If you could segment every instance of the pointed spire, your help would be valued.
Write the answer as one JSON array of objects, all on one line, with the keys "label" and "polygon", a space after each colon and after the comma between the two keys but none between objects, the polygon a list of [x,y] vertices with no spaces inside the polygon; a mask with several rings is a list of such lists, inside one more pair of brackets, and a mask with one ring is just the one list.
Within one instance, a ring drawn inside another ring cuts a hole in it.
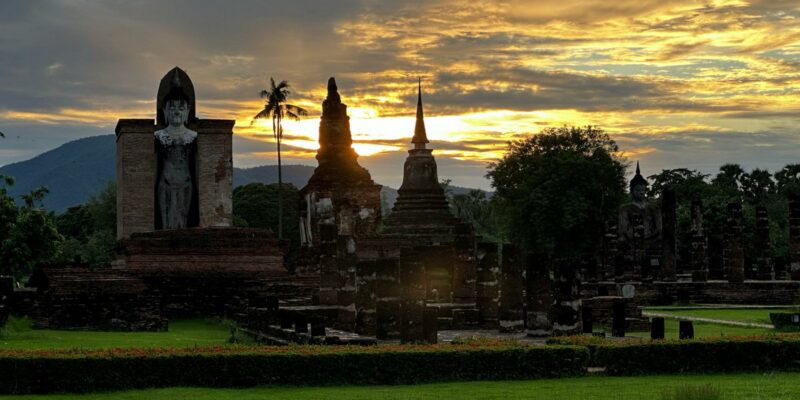
[{"label": "pointed spire", "polygon": [[424,117],[421,94],[421,78],[419,78],[418,85],[418,97],[416,119],[416,123],[415,128],[414,135],[411,142],[415,144],[415,149],[424,149],[426,143],[430,143],[427,137],[424,121]]},{"label": "pointed spire", "polygon": [[639,185],[641,185],[648,186],[649,184],[646,179],[642,176],[640,170],[639,161],[637,161],[636,173],[635,174],[633,178],[630,182],[630,189],[632,190],[634,186]]}]

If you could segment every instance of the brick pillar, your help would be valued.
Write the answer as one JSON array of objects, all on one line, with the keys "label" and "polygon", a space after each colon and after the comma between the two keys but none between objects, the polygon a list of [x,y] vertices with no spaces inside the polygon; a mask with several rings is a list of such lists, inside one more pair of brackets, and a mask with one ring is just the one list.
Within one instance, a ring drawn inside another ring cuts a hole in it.
[{"label": "brick pillar", "polygon": [[647,258],[647,254],[644,236],[645,232],[643,220],[641,214],[634,214],[631,223],[633,224],[632,255],[630,268],[626,273],[627,280],[643,280],[643,266]]},{"label": "brick pillar", "polygon": [[155,130],[155,121],[151,119],[120,119],[115,129],[116,137],[117,221],[117,239],[128,238],[132,233],[153,231],[155,222],[155,189],[157,169],[154,134]]},{"label": "brick pillar", "polygon": [[199,219],[199,227],[226,226],[232,226],[232,140],[234,120],[202,120],[197,121],[197,150],[196,167]]},{"label": "brick pillar", "polygon": [[690,264],[692,275],[692,281],[703,282],[708,281],[708,258],[707,253],[708,241],[703,226],[703,206],[701,200],[697,199],[692,201],[691,216],[691,221]]},{"label": "brick pillar", "polygon": [[376,324],[375,279],[377,272],[379,260],[359,260],[356,267],[356,282],[358,289],[356,293],[356,313],[354,331],[360,335],[375,336],[376,328]]},{"label": "brick pillar", "polygon": [[401,343],[423,343],[428,341],[430,337],[430,332],[426,332],[425,325],[425,319],[426,307],[425,303],[426,289],[426,284],[424,263],[416,257],[412,255],[408,256],[404,255],[401,259],[400,270],[399,268],[400,278],[399,282],[401,299],[400,304],[400,335]]},{"label": "brick pillar", "polygon": [[742,223],[742,208],[741,203],[730,203],[728,206],[728,215],[724,242],[723,259],[726,277],[730,283],[739,283],[744,281],[744,255],[742,243],[742,234],[743,230]]},{"label": "brick pillar", "polygon": [[756,252],[756,274],[755,278],[759,280],[772,280],[774,277],[769,238],[769,223],[767,209],[760,205],[756,210],[755,242]]},{"label": "brick pillar", "polygon": [[400,337],[401,308],[400,304],[401,288],[399,282],[399,259],[389,258],[379,258],[375,264],[373,288],[375,307],[375,336],[379,339],[396,339]]},{"label": "brick pillar", "polygon": [[516,332],[524,330],[524,301],[523,296],[524,280],[521,259],[518,248],[512,245],[504,244],[501,248],[501,283],[498,310],[499,308],[499,327],[501,332]]},{"label": "brick pillar", "polygon": [[675,192],[673,188],[668,186],[664,189],[661,200],[662,200],[661,210],[662,218],[662,242],[663,260],[661,264],[660,278],[664,281],[676,281],[677,257],[677,233],[676,210],[676,203]]},{"label": "brick pillar", "polygon": [[788,272],[790,280],[800,280],[800,198],[794,196],[789,198],[790,210],[790,219],[789,223],[790,233],[789,239],[790,245],[790,263]]},{"label": "brick pillar", "polygon": [[550,318],[550,314],[553,303],[550,274],[550,259],[544,254],[527,253],[525,259],[526,276],[527,288],[526,292],[527,302],[527,313],[526,317],[527,325],[527,335],[533,337],[545,337],[551,335],[553,326]]},{"label": "brick pillar", "polygon": [[581,315],[581,300],[579,294],[579,290],[580,280],[578,272],[573,260],[557,260],[555,264],[554,275],[553,293],[554,301],[552,311],[553,331],[553,335],[569,335],[581,333],[582,329],[581,324],[582,320]]},{"label": "brick pillar", "polygon": [[617,225],[610,225],[606,231],[603,239],[602,258],[603,266],[600,272],[602,274],[598,278],[598,280],[605,281],[613,281],[617,275],[615,270],[617,257]]},{"label": "brick pillar", "polygon": [[500,274],[498,244],[494,243],[483,242],[478,244],[477,255],[477,261],[476,306],[478,310],[479,325],[484,328],[489,329],[498,329],[498,324],[499,278]]}]

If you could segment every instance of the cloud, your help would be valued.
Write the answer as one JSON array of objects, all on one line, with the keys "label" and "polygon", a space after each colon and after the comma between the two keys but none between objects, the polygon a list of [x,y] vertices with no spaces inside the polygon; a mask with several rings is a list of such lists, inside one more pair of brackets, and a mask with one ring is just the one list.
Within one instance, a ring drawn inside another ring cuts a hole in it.
[{"label": "cloud", "polygon": [[311,119],[287,125],[286,155],[292,162],[312,165],[320,105],[328,76],[336,76],[344,102],[349,105],[354,138],[361,148],[379,152],[360,158],[387,182],[397,179],[413,127],[417,76],[423,79],[426,120],[443,176],[451,175],[455,182],[482,182],[486,161],[501,154],[508,140],[535,133],[547,126],[595,124],[608,129],[626,153],[658,166],[709,165],[741,159],[745,163],[770,165],[788,160],[796,142],[800,88],[800,3],[791,0],[713,1],[615,0],[516,0],[312,1],[244,0],[222,4],[208,0],[187,1],[87,2],[41,0],[0,2],[0,38],[0,69],[0,130],[22,139],[1,141],[0,164],[17,161],[81,136],[112,132],[118,118],[152,117],[158,81],[174,65],[182,66],[193,79],[198,97],[198,114],[204,118],[229,118],[237,120],[234,148],[237,165],[252,166],[271,162],[275,150],[269,128],[249,122],[263,104],[258,95],[272,77],[292,83],[291,102],[311,110]]}]

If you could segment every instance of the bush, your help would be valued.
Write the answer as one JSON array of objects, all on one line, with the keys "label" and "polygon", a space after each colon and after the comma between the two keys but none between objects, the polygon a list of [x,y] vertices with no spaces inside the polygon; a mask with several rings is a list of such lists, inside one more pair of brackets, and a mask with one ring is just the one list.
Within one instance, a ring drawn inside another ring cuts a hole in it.
[{"label": "bush", "polygon": [[680,386],[673,390],[662,394],[661,400],[720,400],[722,397],[720,389],[711,385],[707,384],[705,385],[696,386],[686,385]]},{"label": "bush", "polygon": [[617,345],[609,344],[593,346],[591,365],[603,366],[609,375],[631,375],[692,372],[697,373],[707,373],[772,370],[800,370],[800,341],[797,336],[780,336],[776,335],[768,338],[755,338],[678,341],[657,341],[646,343]]},{"label": "bush", "polygon": [[584,375],[589,356],[588,350],[575,347],[532,347],[509,343],[498,343],[492,346],[484,344],[417,346],[383,346],[361,347],[342,346],[232,347],[183,349],[119,349],[99,351],[0,351],[0,393],[84,392],[102,390],[118,390],[149,387],[184,386],[235,387],[259,385],[408,384],[437,381],[548,378]]}]

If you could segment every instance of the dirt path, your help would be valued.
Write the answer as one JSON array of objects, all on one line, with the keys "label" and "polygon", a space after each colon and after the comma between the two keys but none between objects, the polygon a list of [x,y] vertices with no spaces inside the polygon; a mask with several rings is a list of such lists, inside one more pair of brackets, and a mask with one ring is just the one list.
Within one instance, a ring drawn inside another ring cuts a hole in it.
[{"label": "dirt path", "polygon": [[679,320],[713,323],[717,324],[734,326],[759,328],[774,329],[774,326],[770,324],[765,324],[745,322],[698,317],[686,316],[680,316],[672,314],[662,313],[650,311],[643,311],[643,316],[648,317],[660,317]]}]

